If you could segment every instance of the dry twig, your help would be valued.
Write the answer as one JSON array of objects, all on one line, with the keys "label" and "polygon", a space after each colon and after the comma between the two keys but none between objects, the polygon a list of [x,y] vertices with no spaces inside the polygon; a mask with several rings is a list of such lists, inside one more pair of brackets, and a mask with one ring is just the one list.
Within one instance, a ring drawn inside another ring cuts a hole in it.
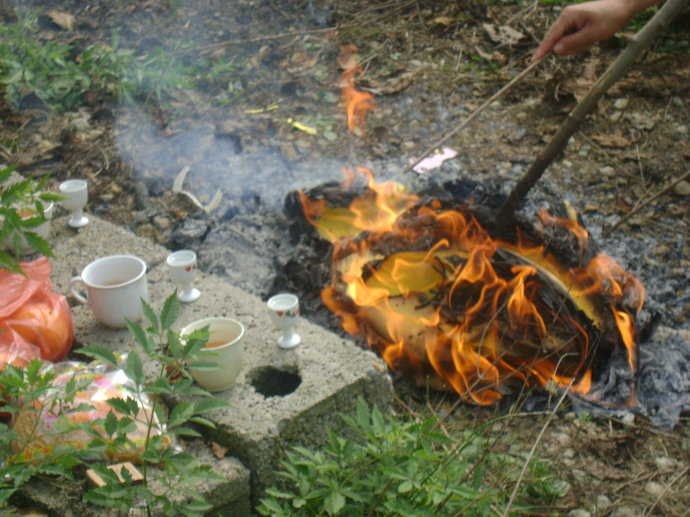
[{"label": "dry twig", "polygon": [[658,198],[671,190],[671,189],[682,181],[690,178],[690,170],[674,180],[660,191],[634,207],[625,215],[620,218],[617,222],[602,233],[602,238],[605,238],[617,228],[645,207]]},{"label": "dry twig", "polygon": [[652,505],[643,513],[643,517],[645,517],[652,514],[653,511],[658,504],[668,491],[672,485],[676,483],[680,479],[690,470],[690,467],[687,467],[679,473],[665,486],[663,491],[659,495]]}]

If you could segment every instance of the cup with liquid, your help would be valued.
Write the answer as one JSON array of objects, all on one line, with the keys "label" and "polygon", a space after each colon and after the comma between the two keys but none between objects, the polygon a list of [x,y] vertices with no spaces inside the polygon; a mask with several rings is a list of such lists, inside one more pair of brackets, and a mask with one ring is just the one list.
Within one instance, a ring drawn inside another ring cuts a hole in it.
[{"label": "cup with liquid", "polygon": [[189,371],[197,384],[209,392],[215,392],[227,389],[234,383],[242,368],[244,361],[244,326],[239,322],[233,319],[225,317],[211,317],[198,320],[184,327],[180,332],[181,338],[208,327],[208,340],[204,348],[210,354],[203,354],[201,361],[215,363],[216,369],[199,369],[190,367]]},{"label": "cup with liquid", "polygon": [[[148,301],[148,290],[146,276],[146,264],[141,258],[131,255],[111,255],[94,260],[84,268],[81,274],[72,278],[70,282],[71,293],[78,302],[89,305],[97,320],[107,327],[116,328],[125,328],[128,320],[133,321],[139,321],[143,315],[142,300]],[[79,284],[83,284],[87,290],[84,295],[77,290]]]}]

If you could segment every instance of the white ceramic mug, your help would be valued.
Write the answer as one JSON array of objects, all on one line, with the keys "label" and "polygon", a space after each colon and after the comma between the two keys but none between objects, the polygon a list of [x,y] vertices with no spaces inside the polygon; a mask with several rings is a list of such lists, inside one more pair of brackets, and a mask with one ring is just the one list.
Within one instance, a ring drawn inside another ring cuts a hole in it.
[{"label": "white ceramic mug", "polygon": [[[72,278],[70,282],[70,289],[72,294],[78,301],[89,305],[98,321],[104,325],[113,328],[125,328],[127,320],[138,321],[143,315],[141,300],[148,301],[148,292],[146,276],[146,264],[142,259],[131,255],[112,255],[97,259],[86,266],[80,275]],[[76,289],[78,283],[86,285],[86,296],[79,293]]]},{"label": "white ceramic mug", "polygon": [[210,317],[193,322],[182,329],[180,333],[182,337],[203,329],[205,327],[209,327],[209,337],[205,349],[212,353],[205,357],[199,357],[201,361],[215,363],[218,368],[212,370],[189,368],[189,371],[196,383],[207,391],[214,392],[226,389],[234,383],[242,368],[244,361],[244,328],[241,323],[233,319],[225,317]]}]

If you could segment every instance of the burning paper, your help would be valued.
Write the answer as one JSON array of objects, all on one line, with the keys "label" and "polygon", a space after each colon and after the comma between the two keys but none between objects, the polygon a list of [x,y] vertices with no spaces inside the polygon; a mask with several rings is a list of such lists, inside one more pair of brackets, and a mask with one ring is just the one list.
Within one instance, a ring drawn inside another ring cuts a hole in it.
[{"label": "burning paper", "polygon": [[[599,254],[576,267],[567,267],[544,246],[519,233],[515,241],[496,239],[478,223],[467,206],[445,207],[437,200],[424,203],[394,182],[376,184],[368,170],[356,170],[367,178],[368,188],[348,206],[330,207],[327,199],[312,199],[302,194],[303,213],[321,235],[333,243],[332,282],[321,294],[326,306],[341,318],[345,332],[365,336],[371,348],[381,355],[392,370],[410,373],[418,384],[441,389],[453,389],[463,397],[479,404],[490,404],[500,399],[509,387],[516,385],[556,386],[585,396],[591,392],[593,379],[601,374],[601,365],[614,356],[623,356],[633,379],[637,366],[634,320],[643,303],[644,291],[638,280],[605,255]],[[585,247],[589,235],[575,220],[555,218],[546,212],[541,215],[541,225],[564,227]]]}]

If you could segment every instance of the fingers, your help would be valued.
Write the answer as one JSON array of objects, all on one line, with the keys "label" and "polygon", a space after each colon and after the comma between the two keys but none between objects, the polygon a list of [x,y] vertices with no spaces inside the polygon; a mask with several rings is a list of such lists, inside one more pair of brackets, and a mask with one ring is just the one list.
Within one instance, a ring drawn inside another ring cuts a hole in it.
[{"label": "fingers", "polygon": [[565,34],[576,28],[575,20],[568,15],[562,13],[546,34],[537,50],[535,52],[531,60],[533,62],[539,59],[553,49],[558,53],[561,53],[559,48],[555,48]]},{"label": "fingers", "polygon": [[595,31],[587,28],[584,29],[561,38],[554,47],[554,52],[558,54],[571,55],[581,51],[587,50],[599,40]]}]

